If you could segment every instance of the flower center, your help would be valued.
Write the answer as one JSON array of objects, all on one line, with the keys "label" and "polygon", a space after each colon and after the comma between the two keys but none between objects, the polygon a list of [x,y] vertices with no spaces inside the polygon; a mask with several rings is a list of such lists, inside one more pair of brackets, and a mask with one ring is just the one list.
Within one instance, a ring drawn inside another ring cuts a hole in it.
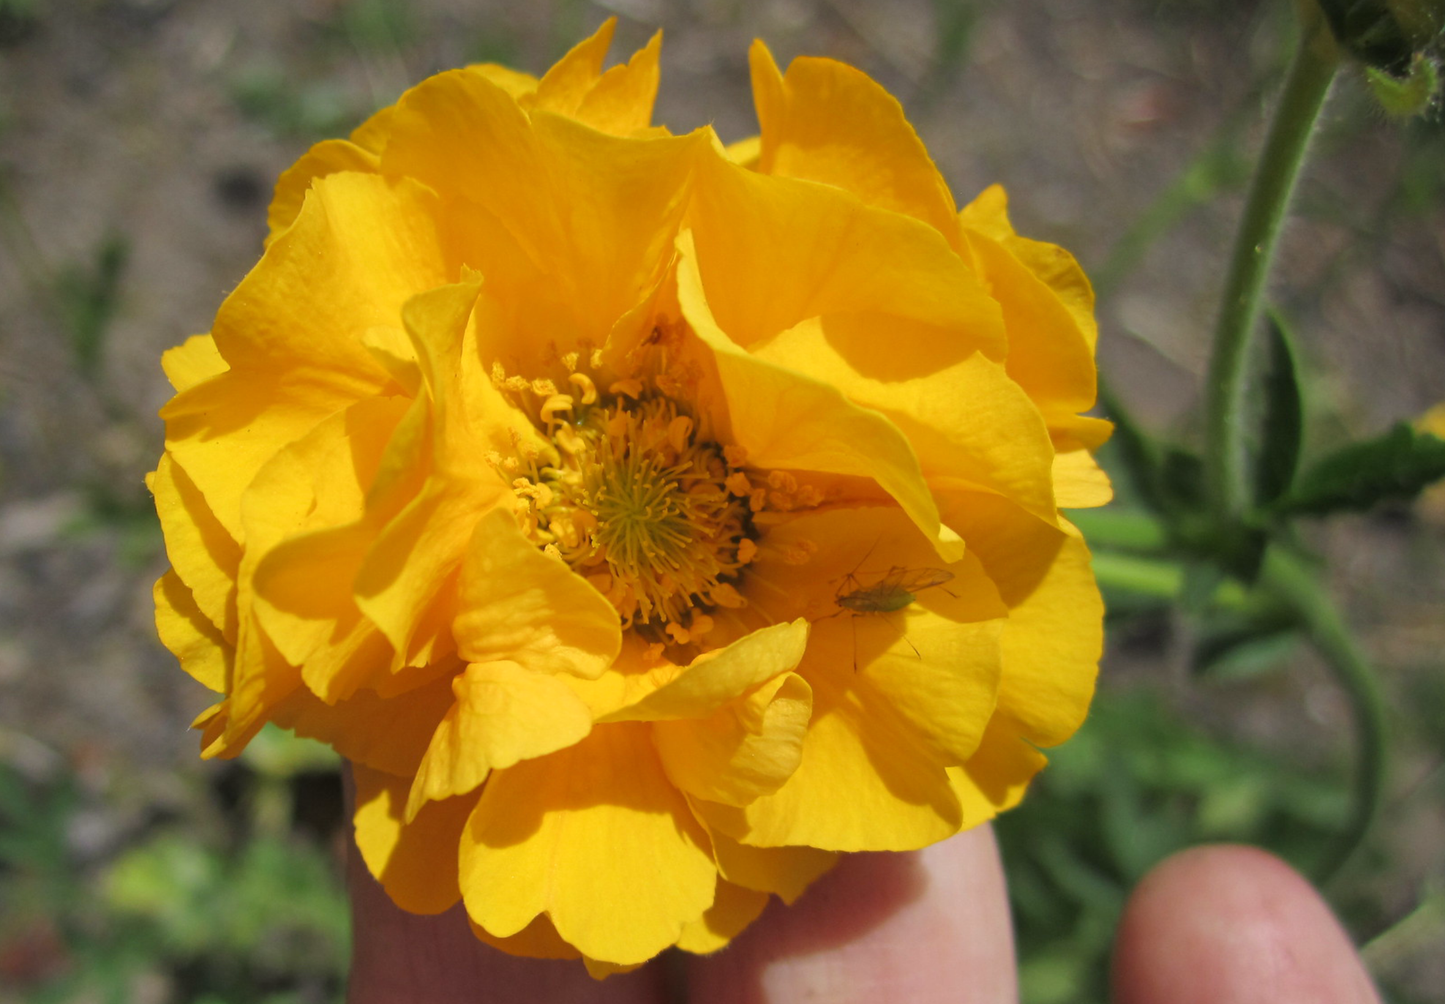
[{"label": "flower center", "polygon": [[577,370],[577,356],[564,357],[574,394],[558,393],[553,381],[508,377],[494,366],[493,381],[536,415],[555,449],[555,462],[539,456],[493,459],[527,505],[523,526],[537,544],[587,578],[614,604],[624,627],[638,629],[655,642],[683,644],[699,640],[713,625],[710,609],[742,606],[745,601],[730,582],[756,552],[751,515],[768,505],[768,489],[755,484],[756,474],[743,471],[745,450],[704,439],[687,407],[656,385],[672,387],[665,379],[617,381],[602,395],[589,375]]}]

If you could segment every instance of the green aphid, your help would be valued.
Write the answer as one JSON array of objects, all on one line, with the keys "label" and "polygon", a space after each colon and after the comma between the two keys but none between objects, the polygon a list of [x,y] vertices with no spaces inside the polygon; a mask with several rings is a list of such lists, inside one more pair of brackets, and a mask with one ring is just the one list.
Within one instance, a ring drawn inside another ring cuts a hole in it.
[{"label": "green aphid", "polygon": [[915,601],[917,594],[925,589],[945,584],[955,578],[953,573],[941,568],[927,568],[909,569],[895,565],[879,580],[870,586],[856,586],[857,580],[851,573],[845,577],[845,586],[852,585],[856,587],[836,594],[835,600],[839,606],[860,613],[888,613],[902,609]]}]

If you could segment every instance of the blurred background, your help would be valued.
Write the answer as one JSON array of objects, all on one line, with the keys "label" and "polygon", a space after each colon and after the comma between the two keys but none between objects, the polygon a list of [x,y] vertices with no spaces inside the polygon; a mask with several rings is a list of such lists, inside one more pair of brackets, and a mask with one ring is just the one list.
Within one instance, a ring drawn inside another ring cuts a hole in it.
[{"label": "blurred background", "polygon": [[[902,100],[961,203],[995,181],[1007,185],[1018,230],[1072,249],[1097,283],[1103,372],[1145,426],[1184,442],[1198,439],[1196,405],[1225,258],[1268,107],[1291,53],[1295,20],[1288,0],[540,0],[525,5],[477,0],[0,0],[0,1002],[339,1002],[349,934],[338,868],[341,815],[337,765],[326,750],[267,731],[238,762],[201,763],[189,721],[210,701],[154,639],[150,587],[167,565],[143,476],[161,452],[162,350],[208,328],[217,305],[259,256],[272,180],[314,141],[343,133],[427,73],[489,60],[538,73],[610,15],[620,17],[614,59],[666,30],[656,120],[679,132],[710,122],[726,142],[755,131],[745,51],[761,36],[783,64],[797,54],[831,55],[863,68]],[[1253,841],[1307,868],[1345,818],[1353,746],[1348,703],[1318,661],[1289,633],[1228,640],[1181,596],[1167,603],[1110,585],[1110,644],[1095,710],[1081,734],[1058,751],[1025,806],[997,826],[1012,884],[1026,1003],[1103,1001],[1109,938],[1128,888],[1164,854],[1201,840]],[[1402,124],[1379,112],[1357,72],[1346,71],[1335,88],[1280,256],[1273,300],[1292,321],[1306,378],[1307,455],[1414,417],[1445,398],[1445,129],[1439,113]],[[1327,558],[1329,586],[1378,667],[1388,704],[1394,758],[1381,826],[1326,891],[1393,1002],[1445,1002],[1445,493],[1304,529],[1307,545]]]}]

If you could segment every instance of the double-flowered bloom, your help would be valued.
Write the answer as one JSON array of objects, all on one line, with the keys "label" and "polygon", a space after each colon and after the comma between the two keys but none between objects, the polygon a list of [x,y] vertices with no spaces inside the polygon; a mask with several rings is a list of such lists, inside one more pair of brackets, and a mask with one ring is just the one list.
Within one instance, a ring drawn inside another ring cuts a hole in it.
[{"label": "double-flowered bloom", "polygon": [[726,944],[776,895],[790,902],[843,851],[922,848],[1008,808],[1088,708],[1101,641],[1101,606],[1084,544],[1059,507],[1101,505],[1109,487],[1090,457],[1108,424],[1082,415],[1095,401],[1093,296],[1070,255],[1012,232],[998,187],[960,210],[896,101],[865,75],[830,60],[799,59],[782,75],[761,43],[751,53],[760,137],[725,149],[708,127],[680,137],[650,123],[660,40],[603,73],[610,24],[538,79],[489,65],[433,76],[342,140],[321,142],[279,179],[264,257],[221,307],[212,330],[167,353],[166,451],[151,479],[173,568],[156,586],[159,634],[192,675],[224,696],[198,719],[205,756],[234,756],[268,720],[330,744],[354,764],[357,841],[370,870],[403,909],[435,914],[462,900],[477,936],[517,954],[585,958],[595,975],[639,964],[670,945],[705,953]]}]

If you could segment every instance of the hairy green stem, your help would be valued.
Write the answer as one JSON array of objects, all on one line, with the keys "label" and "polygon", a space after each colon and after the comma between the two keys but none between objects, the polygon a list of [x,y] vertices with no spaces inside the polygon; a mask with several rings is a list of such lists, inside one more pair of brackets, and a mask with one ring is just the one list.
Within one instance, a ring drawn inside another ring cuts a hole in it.
[{"label": "hairy green stem", "polygon": [[1237,524],[1249,506],[1249,491],[1244,469],[1243,408],[1250,343],[1259,319],[1262,295],[1278,236],[1312,132],[1338,64],[1323,25],[1314,25],[1301,38],[1252,180],[1229,265],[1215,332],[1207,386],[1208,469],[1211,499],[1216,517],[1226,526]]},{"label": "hairy green stem", "polygon": [[1387,724],[1385,702],[1373,669],[1359,648],[1346,624],[1320,585],[1318,572],[1281,548],[1271,548],[1263,569],[1263,585],[1291,607],[1335,678],[1349,698],[1356,734],[1357,758],[1354,775],[1350,811],[1345,826],[1315,871],[1314,879],[1322,885],[1339,872],[1368,837],[1383,804],[1388,768]]}]

